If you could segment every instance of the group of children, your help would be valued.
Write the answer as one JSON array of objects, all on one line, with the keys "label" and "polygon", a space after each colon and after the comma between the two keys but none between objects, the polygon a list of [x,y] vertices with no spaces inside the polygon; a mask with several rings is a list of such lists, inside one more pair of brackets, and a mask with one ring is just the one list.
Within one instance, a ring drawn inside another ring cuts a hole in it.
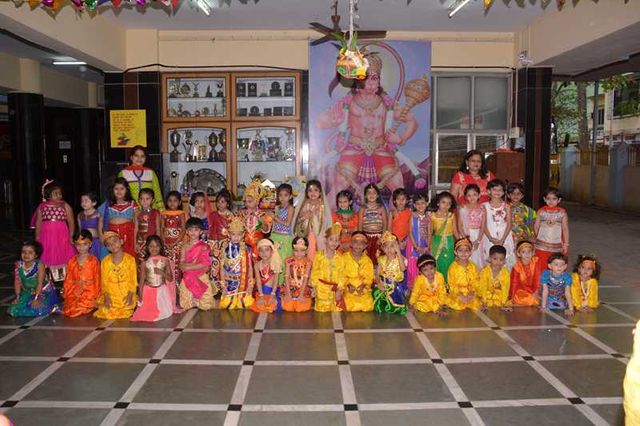
[{"label": "group of children", "polygon": [[[354,212],[354,196],[348,189],[337,193],[336,210],[332,213],[319,181],[310,179],[294,208],[294,189],[286,183],[277,187],[277,206],[272,211],[259,208],[265,190],[258,180],[250,183],[243,194],[243,208],[232,212],[232,196],[226,189],[217,194],[213,210],[205,193],[197,192],[189,200],[190,212],[184,211],[180,193],[168,192],[162,212],[154,208],[156,193],[151,189],[141,189],[137,203],[133,200],[126,179],[116,178],[110,190],[109,199],[100,206],[94,193],[81,195],[82,212],[75,219],[70,206],[62,199],[62,188],[54,182],[47,182],[43,188],[44,201],[34,214],[35,241],[24,242],[15,275],[16,300],[9,307],[10,316],[37,316],[59,311],[70,318],[90,313],[104,319],[130,318],[134,321],[157,321],[188,309],[250,309],[257,312],[299,312],[372,311],[403,314],[410,309],[446,315],[448,309],[485,309],[493,306],[508,310],[517,305],[564,310],[567,315],[597,307],[599,266],[593,256],[579,256],[573,276],[566,272],[569,242],[567,213],[558,205],[562,195],[552,188],[544,193],[545,206],[536,212],[522,203],[523,187],[494,179],[486,186],[491,200],[479,204],[480,190],[474,183],[464,189],[465,203],[458,207],[449,191],[437,194],[430,209],[427,195],[414,195],[411,210],[408,193],[403,189],[394,190],[388,212],[377,187],[371,183],[364,188],[362,207]],[[60,275],[64,276],[61,301],[53,281]]]}]

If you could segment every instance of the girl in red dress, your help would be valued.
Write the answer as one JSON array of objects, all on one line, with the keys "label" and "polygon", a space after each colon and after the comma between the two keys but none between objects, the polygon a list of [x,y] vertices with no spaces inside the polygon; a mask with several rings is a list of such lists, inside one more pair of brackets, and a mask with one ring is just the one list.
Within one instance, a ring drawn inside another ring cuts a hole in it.
[{"label": "girl in red dress", "polygon": [[173,268],[173,274],[175,282],[180,282],[181,278],[180,270],[175,266],[179,264],[182,246],[182,242],[185,234],[186,215],[182,208],[182,202],[180,193],[176,191],[172,191],[167,194],[166,201],[166,209],[161,215],[161,235],[167,256],[171,261]]},{"label": "girl in red dress", "polygon": [[154,203],[154,190],[147,188],[140,189],[139,199],[140,207],[137,213],[138,231],[136,235],[136,249],[137,259],[140,261],[144,260],[147,256],[146,249],[146,242],[148,237],[159,233],[160,227],[160,212],[156,209],[152,207]]}]

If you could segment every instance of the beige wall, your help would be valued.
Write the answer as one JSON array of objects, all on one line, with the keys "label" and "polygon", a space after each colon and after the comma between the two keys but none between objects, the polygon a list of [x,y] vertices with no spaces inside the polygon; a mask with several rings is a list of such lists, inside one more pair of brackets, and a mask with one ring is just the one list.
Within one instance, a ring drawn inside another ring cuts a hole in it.
[{"label": "beige wall", "polygon": [[[591,179],[591,170],[590,166],[584,166],[574,165],[572,168],[572,189],[570,195],[570,200],[585,203],[589,202]],[[595,204],[602,206],[608,205],[609,201],[608,197],[609,193],[609,170],[608,166],[596,166],[596,173]]]},{"label": "beige wall", "polygon": [[640,211],[640,167],[625,167],[623,172],[624,180],[624,189],[623,208],[628,209],[626,210]]}]

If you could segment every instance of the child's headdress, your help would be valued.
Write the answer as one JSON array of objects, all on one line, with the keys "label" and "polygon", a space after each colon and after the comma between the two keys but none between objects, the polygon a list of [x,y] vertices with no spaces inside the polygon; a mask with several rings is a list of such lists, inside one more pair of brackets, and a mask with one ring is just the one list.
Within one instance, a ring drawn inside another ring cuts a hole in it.
[{"label": "child's headdress", "polygon": [[308,248],[308,244],[306,243],[304,238],[299,238],[292,246],[294,250],[297,249],[306,249]]},{"label": "child's headdress", "polygon": [[387,243],[389,242],[393,242],[397,243],[397,238],[395,235],[388,231],[384,231],[380,239],[380,246],[382,246]]},{"label": "child's headdress", "polygon": [[459,239],[461,240],[456,241],[454,250],[456,250],[459,248],[464,246],[470,249],[472,249],[473,246],[469,239],[465,238]]},{"label": "child's headdress", "polygon": [[228,227],[228,231],[231,232],[238,233],[242,233],[245,231],[245,227],[243,222],[242,221],[239,217],[235,216],[231,221]]},{"label": "child's headdress", "polygon": [[106,243],[107,240],[111,238],[116,238],[120,239],[120,236],[117,232],[113,231],[107,231],[103,233],[102,238],[103,243]]},{"label": "child's headdress", "polygon": [[272,255],[270,263],[271,267],[278,275],[281,271],[281,262],[280,257],[278,251],[278,246],[279,245],[268,239],[265,238],[260,240],[257,244],[257,248],[266,247],[270,247],[272,251]]},{"label": "child's headdress", "polygon": [[340,236],[342,231],[342,227],[340,223],[336,222],[337,223],[334,223],[326,230],[325,237],[328,238],[332,236]]},{"label": "child's headdress", "polygon": [[264,188],[263,188],[259,179],[253,179],[247,186],[244,192],[244,197],[248,196],[253,198],[259,202],[264,193]]}]

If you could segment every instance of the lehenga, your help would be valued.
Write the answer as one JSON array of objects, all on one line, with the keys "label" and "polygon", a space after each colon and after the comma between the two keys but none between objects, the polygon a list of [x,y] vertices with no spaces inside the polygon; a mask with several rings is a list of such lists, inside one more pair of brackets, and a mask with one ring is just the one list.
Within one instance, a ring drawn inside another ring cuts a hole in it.
[{"label": "lehenga", "polygon": [[[45,279],[45,281],[39,295],[36,292],[38,284],[38,273],[41,262],[37,258],[31,267],[26,269],[23,261],[16,262],[14,273],[14,280],[19,283],[21,290],[16,303],[10,304],[7,311],[10,316],[17,317],[32,317],[43,316],[59,310],[59,298],[53,283]],[[33,302],[37,299],[40,303],[40,306],[33,306]]]},{"label": "lehenga", "polygon": [[378,257],[378,276],[384,286],[384,292],[378,288],[373,289],[374,306],[375,312],[384,313],[404,314],[408,311],[406,296],[407,289],[403,282],[404,273],[401,268],[400,264],[400,260],[397,256],[390,260],[385,254]]},{"label": "lehenga", "polygon": [[132,316],[130,321],[149,322],[153,322],[165,319],[181,311],[176,305],[176,287],[173,278],[164,280],[156,271],[156,269],[165,270],[166,266],[170,263],[169,259],[163,256],[151,256],[143,262],[142,266],[145,270],[144,278],[145,282],[142,291],[141,303]]}]

